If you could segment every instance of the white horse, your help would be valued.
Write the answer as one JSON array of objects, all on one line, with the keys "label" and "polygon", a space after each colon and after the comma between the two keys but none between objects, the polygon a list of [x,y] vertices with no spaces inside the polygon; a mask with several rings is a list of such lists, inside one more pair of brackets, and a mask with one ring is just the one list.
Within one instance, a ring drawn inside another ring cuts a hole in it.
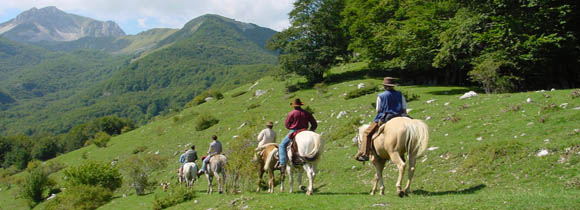
[{"label": "white horse", "polygon": [[227,157],[222,154],[218,154],[211,156],[211,157],[207,165],[206,176],[208,180],[208,194],[211,194],[213,190],[212,185],[213,176],[214,177],[216,177],[218,184],[218,190],[220,194],[224,192],[225,186],[225,178],[226,180],[225,166],[227,162]]},{"label": "white horse", "polygon": [[[387,122],[385,125],[381,126],[373,138],[373,148],[370,152],[370,161],[375,166],[376,170],[373,187],[371,193],[372,196],[376,192],[377,184],[380,184],[380,194],[384,196],[384,187],[382,174],[386,161],[390,159],[397,167],[399,171],[399,175],[396,184],[398,195],[402,197],[408,194],[415,169],[416,160],[426,150],[429,138],[428,126],[423,121],[404,117],[396,117]],[[409,169],[408,180],[404,190],[401,189],[401,184],[406,164],[404,160],[405,153],[407,152]],[[364,125],[359,128],[357,138],[360,147],[364,131],[366,130],[369,125]]]},{"label": "white horse", "polygon": [[197,173],[198,169],[197,164],[196,164],[193,162],[188,162],[183,165],[183,172],[182,176],[179,176],[179,181],[180,183],[185,182],[187,187],[191,187],[196,180],[197,178]]},{"label": "white horse", "polygon": [[[304,131],[295,136],[295,140],[298,150],[298,155],[304,158],[304,163],[301,169],[294,166],[292,159],[298,157],[292,157],[292,153],[289,146],[287,150],[288,157],[288,163],[286,167],[286,171],[288,175],[289,179],[290,193],[294,192],[293,191],[293,172],[296,168],[298,175],[297,173],[297,178],[298,184],[301,190],[306,191],[307,196],[313,194],[313,183],[316,175],[317,165],[321,157],[323,149],[323,143],[324,143],[319,134],[311,131]],[[307,190],[302,185],[302,170],[305,171],[309,180],[309,186]],[[282,176],[281,181],[281,191],[285,190],[284,189],[284,176]]]}]

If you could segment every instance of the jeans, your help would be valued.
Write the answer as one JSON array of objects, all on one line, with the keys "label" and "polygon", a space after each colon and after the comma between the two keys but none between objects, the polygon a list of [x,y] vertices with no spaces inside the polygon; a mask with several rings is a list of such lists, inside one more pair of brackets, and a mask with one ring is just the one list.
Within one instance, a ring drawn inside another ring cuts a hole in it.
[{"label": "jeans", "polygon": [[290,141],[290,137],[289,139],[290,134],[294,133],[297,130],[290,130],[290,131],[285,137],[282,141],[279,146],[279,155],[280,165],[285,165],[286,163],[287,153],[286,148],[287,150],[287,146]]},{"label": "jeans", "polygon": [[207,161],[208,163],[211,156],[209,156],[205,158],[202,162],[202,166],[200,170],[200,171],[205,172],[207,163]]}]

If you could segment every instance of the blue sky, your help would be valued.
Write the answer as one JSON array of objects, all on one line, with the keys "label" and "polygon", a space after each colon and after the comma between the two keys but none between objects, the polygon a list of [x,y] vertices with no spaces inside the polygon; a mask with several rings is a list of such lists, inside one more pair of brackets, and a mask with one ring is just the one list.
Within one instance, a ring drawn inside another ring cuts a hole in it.
[{"label": "blue sky", "polygon": [[292,9],[294,0],[2,0],[0,7],[0,24],[15,17],[22,12],[34,7],[41,8],[48,6],[54,6],[66,12],[104,21],[110,20],[114,21],[128,34],[133,34],[153,28],[181,28],[185,23],[194,18],[206,14],[215,14],[245,22],[252,23],[279,31],[289,27],[288,14]]}]

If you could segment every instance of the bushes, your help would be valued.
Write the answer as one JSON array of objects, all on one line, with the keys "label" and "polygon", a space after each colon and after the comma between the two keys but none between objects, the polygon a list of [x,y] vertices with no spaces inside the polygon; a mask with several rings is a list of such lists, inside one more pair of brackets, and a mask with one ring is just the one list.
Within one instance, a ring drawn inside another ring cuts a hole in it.
[{"label": "bushes", "polygon": [[247,91],[240,91],[232,94],[232,98],[233,98],[243,95],[247,93]]},{"label": "bushes", "polygon": [[21,186],[19,193],[20,197],[24,198],[30,202],[31,206],[35,205],[43,200],[45,192],[49,190],[53,186],[55,185],[54,181],[48,178],[49,173],[42,168],[43,167],[39,167],[29,171],[25,176],[23,181],[20,186]]},{"label": "bushes", "polygon": [[64,171],[65,181],[71,186],[85,185],[98,186],[106,188],[113,191],[121,186],[122,181],[122,177],[120,173],[117,168],[111,167],[104,163],[99,163],[90,161],[86,163],[77,167],[73,167],[69,168]]},{"label": "bushes", "polygon": [[178,204],[192,199],[194,198],[194,191],[192,191],[188,190],[185,186],[179,186],[170,189],[168,196],[160,197],[156,195],[155,195],[153,203],[153,209],[158,210],[167,208]]},{"label": "bushes", "polygon": [[98,147],[106,147],[107,143],[110,141],[111,137],[110,135],[105,132],[100,132],[96,134],[92,142],[94,144]]},{"label": "bushes", "polygon": [[111,200],[113,195],[112,191],[110,189],[99,186],[83,185],[77,185],[66,189],[64,192],[60,193],[53,199],[47,202],[45,209],[50,210],[72,209],[85,210],[89,210],[96,209]]},{"label": "bushes", "polygon": [[127,181],[135,190],[137,195],[143,195],[146,190],[154,189],[153,188],[157,183],[150,180],[150,175],[155,171],[166,166],[166,160],[157,155],[133,155],[123,162],[121,166],[123,172],[126,176]]},{"label": "bushes", "polygon": [[346,96],[345,95],[345,99],[351,99],[355,98],[369,94],[374,93],[379,91],[379,88],[375,85],[368,85],[370,86],[358,89],[348,92]]},{"label": "bushes", "polygon": [[185,106],[186,108],[195,106],[206,102],[206,98],[211,97],[218,100],[223,99],[224,96],[223,95],[221,92],[213,90],[209,90],[204,92],[194,97],[194,99],[186,104]]},{"label": "bushes", "polygon": [[219,120],[212,116],[212,115],[204,113],[204,114],[199,115],[195,122],[195,128],[197,131],[201,131],[206,129],[220,122],[219,121]]}]

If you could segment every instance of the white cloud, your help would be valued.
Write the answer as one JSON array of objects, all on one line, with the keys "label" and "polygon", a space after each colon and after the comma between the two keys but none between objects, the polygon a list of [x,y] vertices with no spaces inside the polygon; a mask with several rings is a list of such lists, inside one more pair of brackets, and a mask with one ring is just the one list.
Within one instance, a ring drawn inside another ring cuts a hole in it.
[{"label": "white cloud", "polygon": [[[123,29],[131,27],[145,29],[153,27],[159,27],[180,28],[188,21],[196,17],[206,14],[216,14],[235,19],[240,21],[252,23],[279,31],[289,26],[288,19],[288,13],[292,10],[294,0],[2,0],[2,4],[0,4],[0,13],[5,10],[17,8],[23,11],[35,7],[40,8],[48,6],[54,6],[69,13],[85,16],[100,20],[112,20],[120,24]],[[124,26],[124,23],[137,23],[137,26]],[[134,33],[132,30],[128,33]]]}]

